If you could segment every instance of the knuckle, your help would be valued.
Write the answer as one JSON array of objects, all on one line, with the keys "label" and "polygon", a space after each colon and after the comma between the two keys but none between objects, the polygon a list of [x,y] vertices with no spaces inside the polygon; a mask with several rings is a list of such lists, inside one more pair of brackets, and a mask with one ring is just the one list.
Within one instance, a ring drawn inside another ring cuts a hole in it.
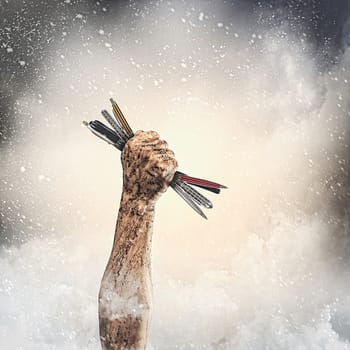
[{"label": "knuckle", "polygon": [[137,130],[134,134],[134,136],[139,136],[143,134],[145,132],[142,130]]},{"label": "knuckle", "polygon": [[160,143],[162,146],[167,148],[168,147],[168,143],[164,140],[160,140]]},{"label": "knuckle", "polygon": [[152,131],[147,131],[146,134],[149,139],[152,139],[159,138],[159,134],[155,131],[151,130]]},{"label": "knuckle", "polygon": [[170,157],[174,157],[175,155],[175,154],[171,149],[167,149],[167,153]]}]

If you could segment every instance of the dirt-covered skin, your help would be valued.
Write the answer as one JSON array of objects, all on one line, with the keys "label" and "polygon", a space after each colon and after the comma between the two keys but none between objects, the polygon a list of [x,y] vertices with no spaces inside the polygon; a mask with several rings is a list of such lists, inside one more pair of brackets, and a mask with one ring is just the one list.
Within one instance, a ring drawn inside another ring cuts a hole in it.
[{"label": "dirt-covered skin", "polygon": [[104,350],[138,349],[145,349],[147,342],[147,338],[151,309],[151,297],[152,291],[150,262],[152,235],[152,230],[155,204],[161,193],[166,191],[173,177],[177,167],[177,162],[174,158],[174,153],[168,149],[166,142],[159,139],[159,135],[153,131],[146,132],[138,131],[133,138],[129,140],[122,151],[121,158],[123,169],[123,190],[112,251],[101,283],[99,298],[99,318],[101,343]]}]

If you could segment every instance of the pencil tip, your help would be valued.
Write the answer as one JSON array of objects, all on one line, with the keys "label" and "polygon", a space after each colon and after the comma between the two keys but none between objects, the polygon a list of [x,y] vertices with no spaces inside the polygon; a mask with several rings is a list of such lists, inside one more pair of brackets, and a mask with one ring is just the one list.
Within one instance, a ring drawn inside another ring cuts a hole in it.
[{"label": "pencil tip", "polygon": [[223,185],[220,185],[220,188],[227,189],[228,189],[228,187]]},{"label": "pencil tip", "polygon": [[202,212],[202,213],[199,214],[205,219],[208,220],[207,216]]},{"label": "pencil tip", "polygon": [[88,126],[90,124],[88,122],[84,120],[82,123],[84,124],[82,125]]}]

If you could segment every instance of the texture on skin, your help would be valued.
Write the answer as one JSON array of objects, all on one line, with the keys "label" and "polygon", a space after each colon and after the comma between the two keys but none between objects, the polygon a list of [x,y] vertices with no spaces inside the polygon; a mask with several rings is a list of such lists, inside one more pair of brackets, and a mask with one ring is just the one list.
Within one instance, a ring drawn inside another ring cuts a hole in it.
[{"label": "texture on skin", "polygon": [[146,132],[138,131],[126,144],[121,155],[123,170],[123,190],[112,251],[101,283],[99,298],[99,314],[100,336],[103,350],[142,349],[146,348],[152,301],[151,268],[150,269],[151,256],[152,228],[153,224],[155,203],[161,194],[166,191],[173,177],[177,167],[177,162],[174,158],[174,153],[168,149],[166,142],[159,139],[159,135],[153,131]]}]

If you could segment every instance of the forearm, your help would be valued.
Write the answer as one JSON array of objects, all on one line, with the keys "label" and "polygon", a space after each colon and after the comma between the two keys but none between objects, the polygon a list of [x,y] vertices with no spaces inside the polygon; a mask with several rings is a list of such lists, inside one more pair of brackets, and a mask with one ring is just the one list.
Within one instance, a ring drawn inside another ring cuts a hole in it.
[{"label": "forearm", "polygon": [[121,200],[113,247],[110,258],[105,271],[101,285],[99,300],[100,333],[103,349],[143,349],[146,344],[146,337],[149,324],[151,305],[150,255],[153,220],[154,216],[154,202],[133,198],[124,191]]},{"label": "forearm", "polygon": [[123,192],[120,204],[114,239],[113,247],[108,265],[112,269],[117,273],[121,271],[125,267],[129,268],[138,269],[148,268],[150,263],[150,252],[152,239],[153,222],[154,218],[155,202],[148,200],[135,197],[126,192]]}]

